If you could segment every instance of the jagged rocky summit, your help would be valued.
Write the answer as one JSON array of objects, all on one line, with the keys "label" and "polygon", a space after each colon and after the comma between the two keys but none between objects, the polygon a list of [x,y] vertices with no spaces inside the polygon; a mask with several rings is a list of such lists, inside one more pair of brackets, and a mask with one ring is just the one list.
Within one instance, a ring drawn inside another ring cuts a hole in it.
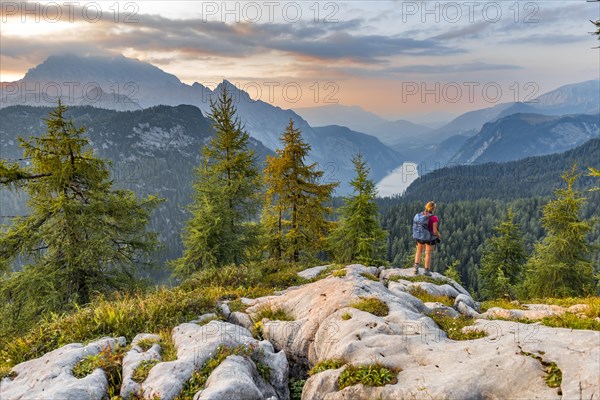
[{"label": "jagged rocky summit", "polygon": [[[177,398],[195,372],[212,363],[213,367],[202,389],[190,395],[192,399],[285,400],[290,398],[289,376],[299,378],[316,365],[330,365],[313,371],[303,387],[302,400],[373,399],[599,399],[600,392],[600,332],[547,327],[537,324],[524,324],[509,320],[516,318],[538,319],[567,311],[557,306],[530,305],[527,310],[504,310],[496,307],[480,314],[479,306],[462,286],[435,272],[429,282],[415,281],[413,269],[389,269],[351,265],[342,270],[332,271],[324,266],[301,272],[304,277],[313,281],[264,298],[242,300],[245,310],[231,312],[228,304],[222,304],[218,314],[204,316],[174,328],[171,335],[178,355],[176,360],[162,362],[160,337],[142,332],[133,340],[123,360],[122,397],[170,400]],[[38,358],[15,366],[10,376],[0,383],[0,399],[107,399],[108,381],[104,370],[96,369],[83,378],[75,378],[72,370],[84,357],[127,345],[124,338],[104,338],[88,344],[70,344]],[[485,332],[485,336],[473,340],[453,341],[431,318],[432,314],[475,317],[475,323],[462,330]],[[361,371],[378,370],[391,372],[383,386],[354,385],[351,378]],[[416,296],[417,292],[454,298],[454,306],[422,301]],[[131,378],[143,362],[153,365],[141,384]],[[259,319],[266,309],[273,311],[272,315],[287,315],[291,321]],[[549,386],[548,374],[558,371],[562,376],[559,387]],[[214,361],[223,348],[237,349],[221,357],[219,365]],[[371,310],[360,303],[382,306]],[[582,305],[567,310],[576,313]]]}]

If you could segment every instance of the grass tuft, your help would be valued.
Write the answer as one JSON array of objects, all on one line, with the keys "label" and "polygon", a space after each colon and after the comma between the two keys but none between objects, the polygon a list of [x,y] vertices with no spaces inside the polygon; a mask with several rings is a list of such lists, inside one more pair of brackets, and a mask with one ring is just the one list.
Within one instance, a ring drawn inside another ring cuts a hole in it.
[{"label": "grass tuft", "polygon": [[17,377],[17,373],[11,370],[11,368],[7,367],[0,367],[0,380],[4,379],[5,378],[13,379]]},{"label": "grass tuft", "polygon": [[546,326],[553,327],[568,328],[572,329],[591,330],[600,331],[600,321],[587,317],[588,318],[583,318],[573,313],[567,312],[561,315],[545,317],[541,320],[541,323]]},{"label": "grass tuft", "polygon": [[278,307],[272,307],[266,306],[258,310],[258,312],[254,315],[254,319],[259,322],[266,318],[270,320],[279,321],[294,321],[294,318],[289,314],[282,308]]},{"label": "grass tuft", "polygon": [[328,360],[324,360],[314,365],[312,369],[309,370],[308,375],[311,376],[315,375],[326,370],[342,368],[341,367],[347,363],[342,359],[330,359]]},{"label": "grass tuft", "polygon": [[158,339],[151,338],[147,338],[138,341],[137,344],[142,350],[144,352],[148,351],[153,345],[158,343],[161,341]]},{"label": "grass tuft", "polygon": [[102,349],[98,354],[87,356],[74,366],[72,371],[75,378],[83,378],[92,373],[95,369],[100,368],[105,372],[108,382],[108,392],[109,398],[117,395],[120,391],[122,380],[122,360],[129,347],[124,347],[118,346],[114,349],[109,346]]},{"label": "grass tuft", "polygon": [[378,282],[380,281],[378,277],[370,273],[361,273],[361,277],[362,276],[368,279],[373,281]]},{"label": "grass tuft", "polygon": [[344,269],[338,269],[340,270],[335,270],[332,274],[333,277],[345,277],[347,275],[347,271]]},{"label": "grass tuft", "polygon": [[387,280],[397,282],[400,280],[404,280],[412,282],[425,282],[432,283],[437,285],[450,284],[450,282],[443,279],[430,277],[425,275],[411,276],[395,275],[391,275]]},{"label": "grass tuft", "polygon": [[482,338],[487,336],[486,332],[479,330],[468,330],[463,333],[463,327],[472,326],[475,321],[474,319],[465,316],[453,317],[445,315],[441,313],[433,312],[430,316],[436,323],[447,335],[449,339],[456,340],[470,340]]},{"label": "grass tuft", "polygon": [[341,316],[342,320],[348,320],[352,318],[352,315],[348,312],[346,312]]},{"label": "grass tuft", "polygon": [[160,362],[157,360],[143,360],[134,371],[132,375],[132,380],[138,383],[144,382],[147,378],[151,369]]},{"label": "grass tuft", "polygon": [[438,302],[450,307],[454,305],[454,300],[447,296],[442,295],[440,296],[431,294],[422,288],[418,286],[413,286],[410,290],[410,294],[424,302]]},{"label": "grass tuft", "polygon": [[482,302],[480,308],[482,313],[494,307],[499,307],[507,310],[511,309],[526,310],[526,308],[520,304],[517,304],[507,300],[503,299],[498,299],[496,300],[488,300]]},{"label": "grass tuft", "polygon": [[383,317],[389,315],[389,309],[388,305],[384,302],[375,297],[371,297],[367,298],[363,298],[349,306],[359,310],[367,312],[377,316]]},{"label": "grass tuft", "polygon": [[561,387],[560,386],[562,382],[562,372],[558,366],[555,362],[548,362],[544,360],[541,356],[521,350],[522,355],[531,357],[539,361],[542,365],[546,374],[545,380],[548,387],[553,388]]},{"label": "grass tuft", "polygon": [[352,385],[361,384],[367,386],[383,386],[389,384],[395,384],[397,380],[396,376],[399,371],[392,370],[378,364],[370,364],[372,365],[358,366],[350,365],[342,372],[338,381],[338,385],[340,390]]}]

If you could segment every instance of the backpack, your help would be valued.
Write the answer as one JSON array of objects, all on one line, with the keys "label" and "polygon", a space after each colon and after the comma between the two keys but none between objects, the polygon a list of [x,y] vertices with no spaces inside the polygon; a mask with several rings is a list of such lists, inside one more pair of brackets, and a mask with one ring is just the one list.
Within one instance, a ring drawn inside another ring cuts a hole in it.
[{"label": "backpack", "polygon": [[413,224],[412,228],[413,232],[413,238],[417,240],[428,242],[434,239],[434,237],[429,229],[429,221],[432,214],[422,213],[417,213],[413,219]]}]

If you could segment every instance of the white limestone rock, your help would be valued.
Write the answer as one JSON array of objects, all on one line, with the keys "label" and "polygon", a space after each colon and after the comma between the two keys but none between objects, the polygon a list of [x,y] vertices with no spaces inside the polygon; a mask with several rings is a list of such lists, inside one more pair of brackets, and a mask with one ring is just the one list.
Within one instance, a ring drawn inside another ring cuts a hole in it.
[{"label": "white limestone rock", "polygon": [[199,392],[194,396],[194,400],[220,400],[225,399],[248,400],[262,400],[273,396],[277,399],[277,394],[271,385],[267,384],[259,374],[255,365],[253,362],[244,357],[233,355],[226,358],[211,374],[206,383],[205,389]]},{"label": "white limestone rock", "polygon": [[329,266],[330,265],[324,265],[322,266],[318,266],[306,269],[302,271],[298,272],[298,276],[305,279],[310,280],[315,278],[322,272],[326,270]]},{"label": "white limestone rock", "polygon": [[50,352],[39,358],[27,361],[17,365],[12,369],[17,375],[13,379],[5,378],[0,383],[0,399],[5,400],[53,399],[78,400],[102,400],[107,394],[108,382],[104,372],[100,369],[96,369],[89,375],[80,379],[74,377],[72,371],[76,364],[86,357],[95,355],[106,348],[114,349],[118,346],[123,346],[127,343],[124,337],[117,338],[103,338],[84,346],[78,343],[70,344]]},{"label": "white limestone rock", "polygon": [[[157,343],[161,340],[159,335],[153,334],[137,334],[132,343],[132,347],[123,358],[122,367],[122,376],[121,397],[126,399],[135,394],[143,392],[140,384],[132,379],[133,374],[137,367],[144,361],[161,361],[161,346]],[[151,340],[157,342],[150,347],[146,352],[137,344],[143,340]]]},{"label": "white limestone rock", "polygon": [[253,328],[254,324],[249,315],[245,313],[235,311],[237,312],[232,312],[229,317],[229,321],[233,324],[241,326],[249,330]]}]

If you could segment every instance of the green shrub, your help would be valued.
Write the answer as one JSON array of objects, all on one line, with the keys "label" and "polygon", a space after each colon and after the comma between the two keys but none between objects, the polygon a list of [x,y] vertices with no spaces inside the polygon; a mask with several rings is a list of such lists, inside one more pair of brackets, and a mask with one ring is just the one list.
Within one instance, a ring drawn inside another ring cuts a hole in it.
[{"label": "green shrub", "polygon": [[399,371],[394,371],[378,364],[371,364],[373,365],[357,366],[349,365],[341,374],[338,383],[340,390],[352,385],[361,384],[368,386],[383,386],[389,384],[395,384],[397,380],[396,376]]},{"label": "green shrub", "polygon": [[128,350],[128,347],[122,347],[118,346],[114,349],[108,346],[102,349],[98,354],[87,356],[74,366],[72,371],[75,378],[82,378],[92,373],[95,369],[100,368],[105,372],[108,382],[108,395],[111,397],[119,394],[122,381],[122,361],[125,354]]},{"label": "green shrub", "polygon": [[378,277],[370,273],[361,273],[361,277],[362,276],[370,280],[378,282],[380,281]]},{"label": "green shrub", "polygon": [[434,313],[429,315],[436,323],[447,335],[449,339],[456,340],[471,340],[485,337],[487,334],[481,330],[468,330],[465,332],[462,331],[463,327],[472,326],[475,321],[475,319],[464,316],[460,316],[456,318],[439,313]]},{"label": "green shrub", "polygon": [[308,375],[310,376],[315,375],[326,370],[342,368],[341,367],[347,363],[343,359],[330,359],[328,360],[324,360],[315,364],[311,370],[309,370]]},{"label": "green shrub", "polygon": [[301,400],[303,388],[307,380],[303,379],[290,378],[289,383],[290,396],[290,400]]},{"label": "green shrub", "polygon": [[134,371],[132,375],[132,380],[138,383],[144,382],[147,378],[151,369],[160,362],[157,360],[143,360]]},{"label": "green shrub", "polygon": [[348,312],[346,312],[341,316],[342,320],[348,320],[352,318],[352,315]]},{"label": "green shrub", "polygon": [[454,300],[448,296],[440,295],[441,296],[431,294],[422,288],[418,286],[413,286],[410,290],[410,294],[424,302],[438,302],[450,307],[454,305]]},{"label": "green shrub", "polygon": [[349,306],[359,310],[367,312],[380,317],[387,316],[389,312],[389,308],[387,304],[377,298],[373,297],[367,298],[361,298],[359,301],[352,304]]}]

